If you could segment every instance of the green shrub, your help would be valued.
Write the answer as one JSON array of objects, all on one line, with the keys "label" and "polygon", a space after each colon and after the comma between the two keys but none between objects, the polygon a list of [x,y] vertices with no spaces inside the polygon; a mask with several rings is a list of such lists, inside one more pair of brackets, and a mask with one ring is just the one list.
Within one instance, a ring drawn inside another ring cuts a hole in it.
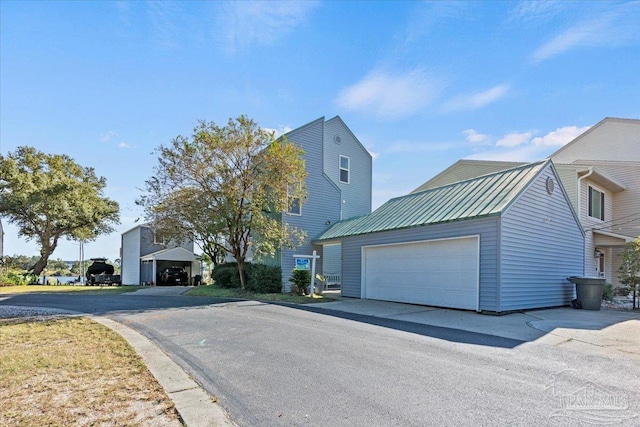
[{"label": "green shrub", "polygon": [[613,297],[614,293],[613,286],[611,283],[606,283],[603,289],[603,300],[611,302],[612,300],[613,302]]},{"label": "green shrub", "polygon": [[282,293],[282,275],[280,267],[270,266],[259,264],[246,264],[251,267],[246,270],[247,282],[247,290],[258,293]]},{"label": "green shrub", "polygon": [[[245,290],[257,293],[280,293],[282,290],[282,280],[280,267],[275,267],[259,264],[246,263],[244,266],[246,282]],[[235,289],[241,288],[240,277],[238,271],[237,263],[232,262],[218,265],[214,269],[211,274],[211,278],[217,286],[224,288]]]},{"label": "green shrub", "polygon": [[30,283],[31,279],[26,273],[22,273],[15,271],[10,270],[5,273],[0,273],[0,286],[25,286]]},{"label": "green shrub", "polygon": [[211,278],[214,282],[215,285],[224,288],[233,288],[240,287],[240,283],[239,278],[237,267],[237,263],[233,262],[234,263],[227,263],[221,264],[215,267],[211,273]]},{"label": "green shrub", "polygon": [[299,295],[308,295],[311,278],[310,272],[307,270],[293,270],[292,275],[289,281],[293,283],[293,285],[291,288],[291,293]]}]

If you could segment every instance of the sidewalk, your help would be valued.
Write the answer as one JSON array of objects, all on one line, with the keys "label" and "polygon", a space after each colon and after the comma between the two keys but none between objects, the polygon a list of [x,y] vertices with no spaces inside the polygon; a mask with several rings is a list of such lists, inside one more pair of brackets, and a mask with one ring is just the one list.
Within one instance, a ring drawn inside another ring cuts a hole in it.
[{"label": "sidewalk", "polygon": [[560,308],[536,310],[499,316],[493,316],[467,311],[381,301],[346,298],[337,296],[338,301],[318,305],[318,307],[326,309],[457,329],[515,339],[539,344],[562,345],[593,352],[613,354],[640,359],[640,312],[623,311],[604,309],[600,311],[578,310],[570,308]]}]

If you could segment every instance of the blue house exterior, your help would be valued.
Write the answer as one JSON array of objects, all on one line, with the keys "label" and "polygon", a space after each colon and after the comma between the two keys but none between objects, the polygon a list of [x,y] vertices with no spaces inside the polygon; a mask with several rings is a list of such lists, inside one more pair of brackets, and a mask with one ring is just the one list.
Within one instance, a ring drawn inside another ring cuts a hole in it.
[{"label": "blue house exterior", "polygon": [[279,251],[274,258],[260,260],[266,264],[278,265],[282,268],[283,286],[286,291],[290,286],[289,279],[295,264],[294,255],[310,255],[314,249],[320,256],[316,271],[325,274],[331,283],[340,284],[341,249],[339,244],[321,245],[312,245],[311,238],[319,234],[332,224],[344,219],[371,213],[372,175],[372,157],[339,116],[326,120],[322,117],[287,133],[285,138],[303,149],[307,176],[306,180],[307,198],[302,201],[299,212],[286,212],[282,214],[282,221],[307,232],[303,245],[294,249],[285,248]]},{"label": "blue house exterior", "polygon": [[551,161],[543,161],[391,199],[371,214],[339,222],[314,238],[315,244],[342,243],[342,296],[393,301],[498,313],[538,308],[568,305],[574,297],[574,288],[565,278],[583,273],[584,232]]}]

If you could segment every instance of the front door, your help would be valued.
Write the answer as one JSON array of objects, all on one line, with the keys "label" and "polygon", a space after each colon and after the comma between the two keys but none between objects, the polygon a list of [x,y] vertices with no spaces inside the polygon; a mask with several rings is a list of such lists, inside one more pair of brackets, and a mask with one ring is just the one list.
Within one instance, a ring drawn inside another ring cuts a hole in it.
[{"label": "front door", "polygon": [[602,250],[598,250],[598,258],[596,261],[596,269],[597,277],[604,278],[605,276],[605,254]]}]

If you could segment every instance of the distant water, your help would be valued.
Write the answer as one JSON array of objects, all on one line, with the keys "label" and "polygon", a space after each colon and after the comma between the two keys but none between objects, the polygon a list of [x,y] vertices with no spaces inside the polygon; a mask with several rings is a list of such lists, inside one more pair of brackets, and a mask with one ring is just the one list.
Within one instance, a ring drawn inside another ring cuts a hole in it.
[{"label": "distant water", "polygon": [[[79,282],[79,277],[77,276],[46,276],[47,281],[57,280],[59,284],[66,284],[74,282]],[[42,276],[39,277],[39,282],[42,283]],[[86,283],[86,278],[85,281]]]}]

